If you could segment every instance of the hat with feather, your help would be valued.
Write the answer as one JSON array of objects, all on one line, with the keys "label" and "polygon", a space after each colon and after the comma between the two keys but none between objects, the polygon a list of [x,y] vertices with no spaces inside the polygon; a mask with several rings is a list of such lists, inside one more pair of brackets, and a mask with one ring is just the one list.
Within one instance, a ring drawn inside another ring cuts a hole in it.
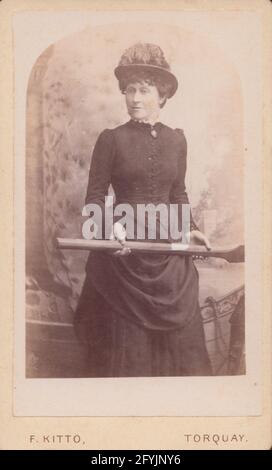
[{"label": "hat with feather", "polygon": [[137,72],[148,72],[166,82],[169,84],[169,98],[173,96],[178,87],[178,82],[174,74],[171,72],[170,67],[164,56],[162,49],[156,45],[148,43],[138,43],[125,50],[117,66],[114,71],[115,75],[119,81],[119,85],[124,78],[132,73],[137,75]]}]

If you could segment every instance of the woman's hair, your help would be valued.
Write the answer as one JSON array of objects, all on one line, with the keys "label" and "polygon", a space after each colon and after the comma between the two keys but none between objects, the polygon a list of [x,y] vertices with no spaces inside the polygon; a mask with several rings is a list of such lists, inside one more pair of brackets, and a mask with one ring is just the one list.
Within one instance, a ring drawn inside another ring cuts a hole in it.
[{"label": "woman's hair", "polygon": [[171,91],[172,85],[162,77],[156,72],[149,71],[143,70],[136,71],[127,71],[119,80],[119,87],[122,93],[125,94],[127,86],[132,83],[140,82],[144,82],[149,85],[156,86],[160,97],[165,99],[161,106],[163,107]]}]

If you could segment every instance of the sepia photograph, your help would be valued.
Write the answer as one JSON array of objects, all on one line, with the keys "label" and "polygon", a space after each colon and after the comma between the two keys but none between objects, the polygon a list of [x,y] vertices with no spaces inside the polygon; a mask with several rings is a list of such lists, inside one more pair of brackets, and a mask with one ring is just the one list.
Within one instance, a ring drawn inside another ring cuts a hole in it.
[{"label": "sepia photograph", "polygon": [[[266,229],[269,225],[265,210],[267,124],[264,103],[267,86],[268,56],[265,47],[265,0],[262,7],[222,1],[209,7],[198,2],[173,2],[168,6],[160,2],[104,2],[96,9],[96,1],[45,6],[42,0],[37,8],[27,1],[24,8],[6,10],[10,24],[10,74],[13,78],[12,145],[13,159],[8,160],[12,184],[9,199],[12,228],[8,238],[12,246],[11,271],[13,290],[6,313],[7,350],[12,356],[9,371],[12,417],[22,428],[20,436],[30,448],[55,446],[55,432],[77,436],[71,447],[89,445],[91,428],[95,444],[101,438],[94,432],[98,425],[118,443],[122,433],[113,433],[118,420],[129,420],[132,426],[126,439],[130,447],[134,429],[139,443],[148,434],[146,445],[155,446],[156,434],[148,433],[149,419],[156,419],[165,445],[210,448],[217,446],[243,448],[252,445],[253,431],[244,423],[248,419],[261,424],[267,404],[264,392],[267,376],[269,337],[269,301],[266,297],[268,277],[265,270],[268,265]],[[173,431],[171,439],[164,435],[166,420]],[[207,436],[219,435],[218,443],[202,440]],[[37,430],[29,427],[37,417]]]},{"label": "sepia photograph", "polygon": [[[27,88],[26,127],[26,377],[125,377],[235,375],[245,374],[246,364],[245,351],[243,193],[243,115],[242,92],[238,74],[230,59],[209,39],[174,26],[133,24],[93,29],[87,28],[49,46],[38,58],[32,69]],[[182,209],[190,204],[191,208],[188,223],[190,238],[187,249],[182,236]],[[168,218],[171,206],[177,209],[176,220]],[[154,220],[156,228],[155,237],[149,237]],[[167,225],[168,237],[159,231]],[[178,234],[169,232],[170,222]],[[93,231],[93,223],[97,224],[97,235]],[[92,243],[100,237],[100,244]]]}]

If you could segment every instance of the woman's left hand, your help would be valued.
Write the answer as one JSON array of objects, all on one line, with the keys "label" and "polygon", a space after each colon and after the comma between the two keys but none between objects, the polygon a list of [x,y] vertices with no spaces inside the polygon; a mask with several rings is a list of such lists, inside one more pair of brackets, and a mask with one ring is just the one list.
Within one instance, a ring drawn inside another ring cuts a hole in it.
[{"label": "woman's left hand", "polygon": [[209,252],[212,248],[210,243],[207,237],[200,231],[198,230],[194,230],[190,232],[190,243],[195,244],[205,245],[208,251],[209,249]]}]

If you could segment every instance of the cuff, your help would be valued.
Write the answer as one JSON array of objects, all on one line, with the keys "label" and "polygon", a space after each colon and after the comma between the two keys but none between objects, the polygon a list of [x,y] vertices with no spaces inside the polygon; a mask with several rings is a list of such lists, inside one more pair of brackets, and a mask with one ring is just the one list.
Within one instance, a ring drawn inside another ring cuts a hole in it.
[{"label": "cuff", "polygon": [[194,219],[193,221],[191,217],[190,227],[190,231],[197,230],[199,231],[199,229],[197,225],[195,224]]}]

